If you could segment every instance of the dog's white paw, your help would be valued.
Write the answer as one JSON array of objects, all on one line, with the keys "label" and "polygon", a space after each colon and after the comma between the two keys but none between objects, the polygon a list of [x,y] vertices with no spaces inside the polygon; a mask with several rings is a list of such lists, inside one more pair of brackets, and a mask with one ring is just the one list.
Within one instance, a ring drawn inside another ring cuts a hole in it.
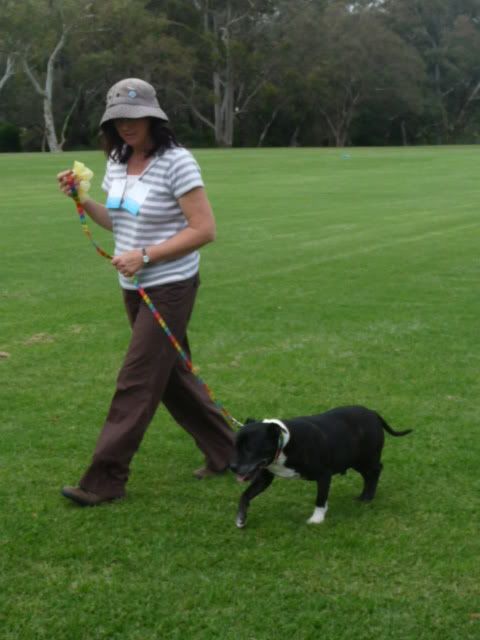
[{"label": "dog's white paw", "polygon": [[235,523],[237,527],[237,528],[241,529],[245,527],[246,523],[246,521],[239,518],[237,518]]},{"label": "dog's white paw", "polygon": [[316,507],[312,515],[307,521],[308,524],[319,524],[323,522],[325,518],[326,513],[328,509],[328,505],[326,504],[325,503],[325,507]]}]

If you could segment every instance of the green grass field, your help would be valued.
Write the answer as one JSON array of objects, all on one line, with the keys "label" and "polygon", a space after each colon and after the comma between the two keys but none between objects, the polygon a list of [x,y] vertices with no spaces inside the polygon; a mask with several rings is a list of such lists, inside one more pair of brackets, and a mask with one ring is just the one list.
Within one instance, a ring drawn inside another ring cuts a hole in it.
[{"label": "green grass field", "polygon": [[[158,413],[135,460],[126,501],[93,509],[78,509],[59,496],[61,485],[76,483],[88,462],[111,397],[129,333],[113,268],[96,254],[83,236],[73,204],[57,192],[55,174],[78,158],[96,171],[93,194],[99,196],[104,160],[100,153],[49,155],[0,155],[1,211],[0,351],[9,355],[0,357],[0,637],[4,640],[277,640],[468,640],[480,637],[479,434],[479,234],[480,188],[478,147],[352,150],[348,154],[325,149],[197,151],[218,223],[218,241],[203,250],[201,289],[190,331],[194,360],[204,378],[235,417],[285,417],[318,412],[340,404],[361,403],[376,409],[396,428],[414,427],[414,434],[400,439],[387,438],[377,499],[369,506],[354,501],[362,483],[354,471],[333,481],[325,524],[308,526],[315,495],[314,483],[278,481],[252,504],[246,530],[238,531],[233,524],[241,486],[230,476],[198,483],[190,473],[203,462],[197,449],[162,409]],[[112,249],[109,234],[92,229],[99,242]]]}]

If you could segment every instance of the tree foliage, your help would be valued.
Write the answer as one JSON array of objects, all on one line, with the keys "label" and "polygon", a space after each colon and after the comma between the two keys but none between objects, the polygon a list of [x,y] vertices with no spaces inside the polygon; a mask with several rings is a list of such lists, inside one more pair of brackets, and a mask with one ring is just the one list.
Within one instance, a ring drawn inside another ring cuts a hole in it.
[{"label": "tree foliage", "polygon": [[57,149],[96,145],[97,127],[109,86],[123,77],[140,76],[155,85],[161,102],[180,138],[192,145],[333,145],[476,141],[480,134],[480,0],[173,0],[0,0],[0,121],[11,123],[21,134],[23,149]]}]

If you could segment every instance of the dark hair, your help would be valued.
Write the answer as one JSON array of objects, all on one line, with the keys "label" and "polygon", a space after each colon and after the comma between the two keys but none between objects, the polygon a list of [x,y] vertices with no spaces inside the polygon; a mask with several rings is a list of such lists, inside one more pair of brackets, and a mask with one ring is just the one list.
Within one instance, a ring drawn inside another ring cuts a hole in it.
[{"label": "dark hair", "polygon": [[[102,146],[106,156],[120,163],[126,163],[134,151],[130,146],[126,144],[118,133],[113,120],[110,120],[101,125],[100,137]],[[150,117],[150,134],[153,144],[153,148],[146,153],[146,157],[150,157],[157,153],[161,154],[171,148],[181,146],[177,140],[173,131],[165,125],[164,121],[157,118]]]}]

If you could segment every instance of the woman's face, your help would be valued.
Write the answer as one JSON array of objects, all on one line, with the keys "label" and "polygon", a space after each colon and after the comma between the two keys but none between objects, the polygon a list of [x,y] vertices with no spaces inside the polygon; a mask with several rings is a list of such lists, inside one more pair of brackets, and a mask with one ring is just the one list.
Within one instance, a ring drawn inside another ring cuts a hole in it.
[{"label": "woman's face", "polygon": [[133,149],[144,150],[151,146],[150,125],[150,119],[146,117],[144,118],[123,118],[115,119],[114,122],[115,127],[118,133],[125,143],[132,147]]}]

